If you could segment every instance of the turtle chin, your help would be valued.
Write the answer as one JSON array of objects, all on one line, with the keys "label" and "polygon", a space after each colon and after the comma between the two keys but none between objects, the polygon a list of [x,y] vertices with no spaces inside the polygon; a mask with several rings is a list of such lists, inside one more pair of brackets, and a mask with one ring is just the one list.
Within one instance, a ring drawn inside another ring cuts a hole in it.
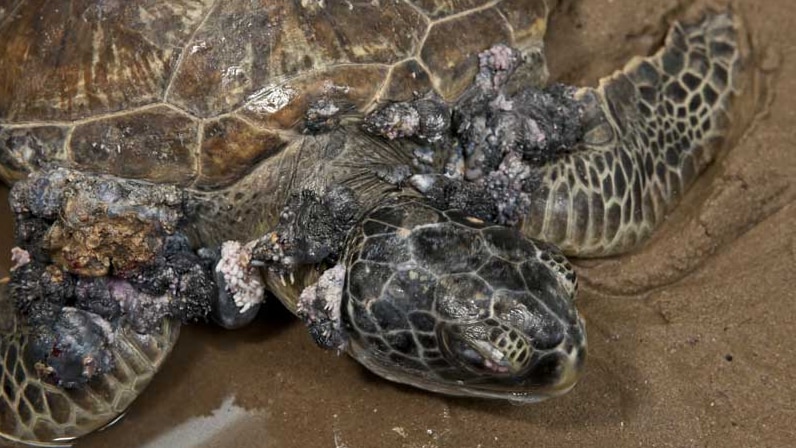
[{"label": "turtle chin", "polygon": [[567,354],[530,354],[525,363],[506,360],[506,353],[494,347],[485,350],[483,345],[475,343],[469,344],[461,340],[454,342],[450,349],[443,349],[449,368],[442,371],[431,371],[384,358],[363,346],[359,340],[352,340],[348,348],[349,354],[370,371],[388,380],[433,392],[453,396],[506,400],[514,404],[531,404],[565,394],[575,386],[581,373],[586,352],[585,339],[582,345],[575,347]]}]

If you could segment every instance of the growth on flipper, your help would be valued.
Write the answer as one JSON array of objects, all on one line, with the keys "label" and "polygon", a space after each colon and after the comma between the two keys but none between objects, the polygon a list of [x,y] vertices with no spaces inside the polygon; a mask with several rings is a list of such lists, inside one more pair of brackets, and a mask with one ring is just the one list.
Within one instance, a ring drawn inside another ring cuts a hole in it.
[{"label": "growth on flipper", "polygon": [[0,439],[35,446],[58,445],[97,430],[118,419],[148,384],[174,346],[179,332],[179,322],[202,320],[209,312],[216,288],[205,261],[195,254],[179,229],[188,208],[183,194],[171,187],[87,174],[64,169],[38,171],[14,186],[9,201],[16,218],[16,247],[12,252],[15,265],[0,293]]},{"label": "growth on flipper", "polygon": [[46,367],[28,362],[31,345],[30,332],[19,320],[6,285],[0,285],[0,354],[3,364],[0,397],[0,441],[36,446],[61,446],[74,439],[102,428],[118,419],[148,384],[173,347],[179,333],[179,324],[169,320],[163,320],[159,330],[148,335],[141,335],[126,327],[116,332],[110,350],[113,360],[113,367],[109,372],[96,376],[84,386],[70,389],[57,386],[47,379]]},{"label": "growth on flipper", "polygon": [[569,154],[543,168],[540,191],[532,196],[530,212],[523,225],[525,233],[556,244],[567,254],[581,256],[599,256],[619,253],[632,249],[649,235],[702,171],[713,161],[728,133],[738,96],[745,91],[747,43],[739,18],[730,12],[709,15],[692,24],[675,23],[662,49],[650,57],[633,59],[622,71],[602,80],[597,88],[582,88],[575,95],[584,105],[584,135],[581,143]]}]

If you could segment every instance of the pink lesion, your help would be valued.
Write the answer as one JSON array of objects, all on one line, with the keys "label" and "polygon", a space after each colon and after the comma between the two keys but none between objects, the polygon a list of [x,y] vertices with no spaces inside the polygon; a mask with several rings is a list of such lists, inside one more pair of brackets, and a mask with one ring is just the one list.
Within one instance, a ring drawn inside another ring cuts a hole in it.
[{"label": "pink lesion", "polygon": [[30,263],[31,259],[29,252],[19,247],[13,247],[11,250],[11,260],[13,265],[10,269],[12,272]]}]

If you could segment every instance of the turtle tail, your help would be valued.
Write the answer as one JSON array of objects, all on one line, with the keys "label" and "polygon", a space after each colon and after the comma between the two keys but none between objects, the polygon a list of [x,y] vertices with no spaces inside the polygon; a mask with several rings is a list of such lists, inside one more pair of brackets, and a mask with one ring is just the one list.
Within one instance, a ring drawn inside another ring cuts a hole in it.
[{"label": "turtle tail", "polygon": [[110,372],[94,378],[86,385],[70,389],[60,388],[48,382],[42,372],[42,367],[29,362],[26,355],[29,338],[25,328],[18,319],[7,286],[0,284],[0,446],[4,442],[20,446],[64,446],[74,439],[102,428],[116,421],[147,385],[173,347],[179,332],[179,323],[164,321],[159,332],[146,336],[137,334],[128,328],[116,332],[112,350],[115,365]]},{"label": "turtle tail", "polygon": [[753,106],[749,107],[753,71],[749,67],[749,42],[738,17],[729,12],[711,13],[690,24],[676,23],[671,29],[662,48],[652,56],[632,59],[624,69],[602,80],[597,88],[582,88],[576,94],[584,109],[584,137],[573,153],[543,168],[541,193],[534,201],[534,209],[525,225],[526,233],[556,243],[570,256],[602,256],[620,253],[634,248],[648,236],[724,145],[749,124]]}]

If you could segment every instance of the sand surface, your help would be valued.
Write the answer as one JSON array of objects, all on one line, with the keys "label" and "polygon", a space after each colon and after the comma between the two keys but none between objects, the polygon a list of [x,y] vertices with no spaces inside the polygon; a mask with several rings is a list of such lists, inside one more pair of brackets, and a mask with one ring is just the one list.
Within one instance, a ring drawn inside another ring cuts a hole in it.
[{"label": "sand surface", "polygon": [[[635,253],[614,259],[576,262],[583,284],[579,306],[588,323],[590,355],[583,380],[569,395],[536,405],[520,407],[505,403],[441,397],[388,383],[368,373],[351,359],[319,350],[296,321],[273,300],[255,325],[234,333],[200,326],[185,329],[173,356],[121,423],[80,443],[78,447],[430,447],[623,447],[627,446],[690,447],[787,447],[796,441],[796,339],[796,145],[796,4],[793,0],[737,1],[736,10],[747,20],[754,44],[754,64],[763,72],[770,91],[751,127],[710,167],[650,242]],[[669,22],[689,9],[703,9],[707,1],[645,0],[567,1],[553,20],[548,41],[551,71],[555,80],[589,85],[623,65],[632,55],[650,54],[660,43]],[[0,240],[0,250],[7,254],[8,238]]]}]

